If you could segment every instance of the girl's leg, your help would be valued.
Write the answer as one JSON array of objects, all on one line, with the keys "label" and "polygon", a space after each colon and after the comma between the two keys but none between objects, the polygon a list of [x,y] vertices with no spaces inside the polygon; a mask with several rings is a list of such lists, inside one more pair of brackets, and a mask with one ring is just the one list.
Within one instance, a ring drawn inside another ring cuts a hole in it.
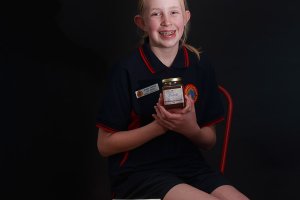
[{"label": "girl's leg", "polygon": [[235,188],[232,186],[228,185],[224,185],[215,189],[211,194],[212,195],[217,198],[221,200],[249,200],[249,198],[248,198],[243,194]]},{"label": "girl's leg", "polygon": [[219,200],[219,199],[209,194],[202,191],[187,184],[178,184],[169,190],[163,199],[164,200],[205,200]]}]

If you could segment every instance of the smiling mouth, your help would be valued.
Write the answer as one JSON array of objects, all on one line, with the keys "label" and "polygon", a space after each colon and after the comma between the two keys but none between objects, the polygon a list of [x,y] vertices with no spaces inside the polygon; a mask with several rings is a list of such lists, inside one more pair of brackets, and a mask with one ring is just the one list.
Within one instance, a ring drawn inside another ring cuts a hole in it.
[{"label": "smiling mouth", "polygon": [[174,31],[160,31],[159,34],[163,36],[170,36],[174,34],[176,32]]}]

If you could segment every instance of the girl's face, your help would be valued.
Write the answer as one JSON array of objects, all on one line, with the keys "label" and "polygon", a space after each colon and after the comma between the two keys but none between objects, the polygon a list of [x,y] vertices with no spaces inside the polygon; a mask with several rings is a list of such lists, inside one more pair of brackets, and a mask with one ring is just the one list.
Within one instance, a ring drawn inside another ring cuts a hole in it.
[{"label": "girl's face", "polygon": [[184,5],[182,0],[144,0],[144,10],[142,16],[136,16],[135,19],[136,24],[144,31],[148,34],[151,47],[166,48],[178,47],[179,42],[183,34],[184,28],[190,18],[190,12],[185,10]]}]

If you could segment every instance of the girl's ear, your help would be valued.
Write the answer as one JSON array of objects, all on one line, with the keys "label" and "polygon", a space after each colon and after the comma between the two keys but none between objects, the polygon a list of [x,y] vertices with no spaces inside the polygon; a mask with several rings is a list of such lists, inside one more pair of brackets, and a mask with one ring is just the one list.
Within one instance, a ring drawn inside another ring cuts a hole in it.
[{"label": "girl's ear", "polygon": [[137,15],[134,17],[134,21],[137,26],[138,27],[142,30],[145,31],[145,25],[143,17],[141,15]]},{"label": "girl's ear", "polygon": [[185,13],[185,25],[188,23],[191,17],[191,15],[190,11],[186,10]]}]

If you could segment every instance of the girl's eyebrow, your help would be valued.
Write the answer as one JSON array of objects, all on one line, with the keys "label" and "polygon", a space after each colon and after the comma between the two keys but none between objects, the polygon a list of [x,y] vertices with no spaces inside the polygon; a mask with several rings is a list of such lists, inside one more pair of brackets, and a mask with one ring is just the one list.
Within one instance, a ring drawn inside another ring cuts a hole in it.
[{"label": "girl's eyebrow", "polygon": [[177,6],[173,6],[168,9],[179,9],[181,8]]},{"label": "girl's eyebrow", "polygon": [[[169,9],[180,9],[180,7],[176,6],[172,6],[172,7],[167,8]],[[151,11],[163,10],[161,8],[151,8]]]},{"label": "girl's eyebrow", "polygon": [[162,10],[160,8],[153,8],[149,11],[153,11]]}]

